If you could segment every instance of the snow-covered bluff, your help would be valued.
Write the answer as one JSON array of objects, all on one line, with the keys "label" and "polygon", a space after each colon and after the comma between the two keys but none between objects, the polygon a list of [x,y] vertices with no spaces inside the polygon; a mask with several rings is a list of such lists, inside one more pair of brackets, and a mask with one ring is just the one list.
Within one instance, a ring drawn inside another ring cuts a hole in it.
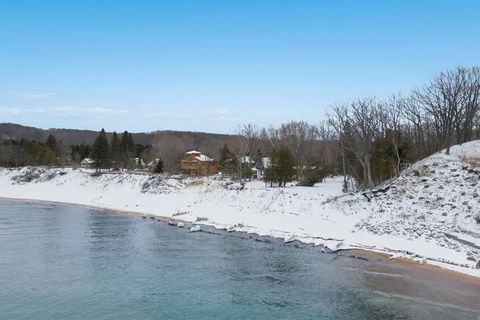
[{"label": "snow-covered bluff", "polygon": [[326,246],[332,250],[354,248],[361,248],[391,253],[394,257],[401,256],[419,261],[438,265],[480,277],[480,269],[474,269],[480,259],[480,224],[474,220],[480,212],[480,140],[452,147],[450,156],[439,153],[422,160],[401,174],[399,178],[377,191],[364,194],[341,194],[342,179],[338,177],[311,188],[290,186],[283,188],[270,188],[260,181],[247,183],[243,191],[238,185],[214,179],[181,179],[143,174],[110,173],[95,175],[92,170],[66,168],[62,169],[31,168],[11,169],[0,169],[0,197],[54,201],[135,212],[166,217],[233,230],[249,232],[283,238],[287,241],[296,240]]}]

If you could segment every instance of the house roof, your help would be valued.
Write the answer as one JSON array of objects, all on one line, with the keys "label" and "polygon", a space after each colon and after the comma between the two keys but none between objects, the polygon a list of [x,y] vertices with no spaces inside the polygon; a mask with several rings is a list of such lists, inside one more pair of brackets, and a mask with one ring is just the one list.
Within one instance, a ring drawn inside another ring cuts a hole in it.
[{"label": "house roof", "polygon": [[192,150],[185,153],[190,155],[193,154],[199,154],[200,156],[201,152],[194,150]]},{"label": "house roof", "polygon": [[91,158],[84,158],[81,162],[85,163],[89,163],[90,164],[95,163],[95,160]]},{"label": "house roof", "polygon": [[205,162],[210,162],[214,160],[212,159],[207,156],[200,154],[200,155],[195,157],[197,160]]},{"label": "house roof", "polygon": [[138,157],[136,157],[133,159],[136,165],[143,165],[141,166],[145,165],[144,161],[142,161],[144,160]]},{"label": "house roof", "polygon": [[264,168],[269,168],[271,165],[271,161],[270,157],[263,157],[262,160],[262,164]]},{"label": "house roof", "polygon": [[244,156],[240,157],[241,164],[242,163],[252,164],[255,163],[251,157],[249,156]]},{"label": "house roof", "polygon": [[155,158],[155,159],[148,163],[148,166],[153,166],[157,165],[160,159],[159,158]]}]

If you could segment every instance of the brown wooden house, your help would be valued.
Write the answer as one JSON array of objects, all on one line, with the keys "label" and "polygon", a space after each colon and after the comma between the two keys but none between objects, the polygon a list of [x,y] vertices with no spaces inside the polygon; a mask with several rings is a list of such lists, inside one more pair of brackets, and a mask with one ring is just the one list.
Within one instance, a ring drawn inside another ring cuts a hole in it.
[{"label": "brown wooden house", "polygon": [[188,152],[184,155],[180,161],[180,169],[190,176],[207,176],[216,174],[218,169],[216,161],[212,159],[198,151],[193,150]]}]

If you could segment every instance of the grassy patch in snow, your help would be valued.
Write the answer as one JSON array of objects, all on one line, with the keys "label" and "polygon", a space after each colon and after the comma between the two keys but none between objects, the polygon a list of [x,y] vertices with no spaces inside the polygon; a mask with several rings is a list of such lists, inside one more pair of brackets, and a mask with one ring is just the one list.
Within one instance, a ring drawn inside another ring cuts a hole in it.
[{"label": "grassy patch in snow", "polygon": [[461,156],[460,159],[463,162],[470,165],[471,167],[476,168],[480,168],[480,157],[468,156]]}]

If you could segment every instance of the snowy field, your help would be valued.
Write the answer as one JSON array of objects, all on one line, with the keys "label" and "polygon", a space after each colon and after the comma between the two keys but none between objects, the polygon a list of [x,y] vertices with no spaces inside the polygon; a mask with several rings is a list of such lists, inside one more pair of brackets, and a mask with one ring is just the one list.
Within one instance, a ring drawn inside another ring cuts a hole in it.
[{"label": "snowy field", "polygon": [[95,175],[93,170],[68,168],[62,169],[30,168],[12,169],[0,169],[0,197],[51,201],[92,206],[167,217],[200,225],[211,225],[219,228],[284,238],[286,242],[295,240],[327,247],[331,250],[362,248],[391,254],[393,258],[404,257],[423,263],[427,263],[480,277],[480,269],[476,268],[480,257],[480,225],[475,219],[480,213],[480,140],[451,148],[451,155],[435,154],[415,164],[394,181],[366,194],[342,194],[342,177],[335,177],[313,187],[299,187],[291,185],[284,188],[268,187],[261,181],[248,182],[243,190],[238,184],[211,178],[197,179],[177,179],[170,177],[142,174],[110,173]]}]

